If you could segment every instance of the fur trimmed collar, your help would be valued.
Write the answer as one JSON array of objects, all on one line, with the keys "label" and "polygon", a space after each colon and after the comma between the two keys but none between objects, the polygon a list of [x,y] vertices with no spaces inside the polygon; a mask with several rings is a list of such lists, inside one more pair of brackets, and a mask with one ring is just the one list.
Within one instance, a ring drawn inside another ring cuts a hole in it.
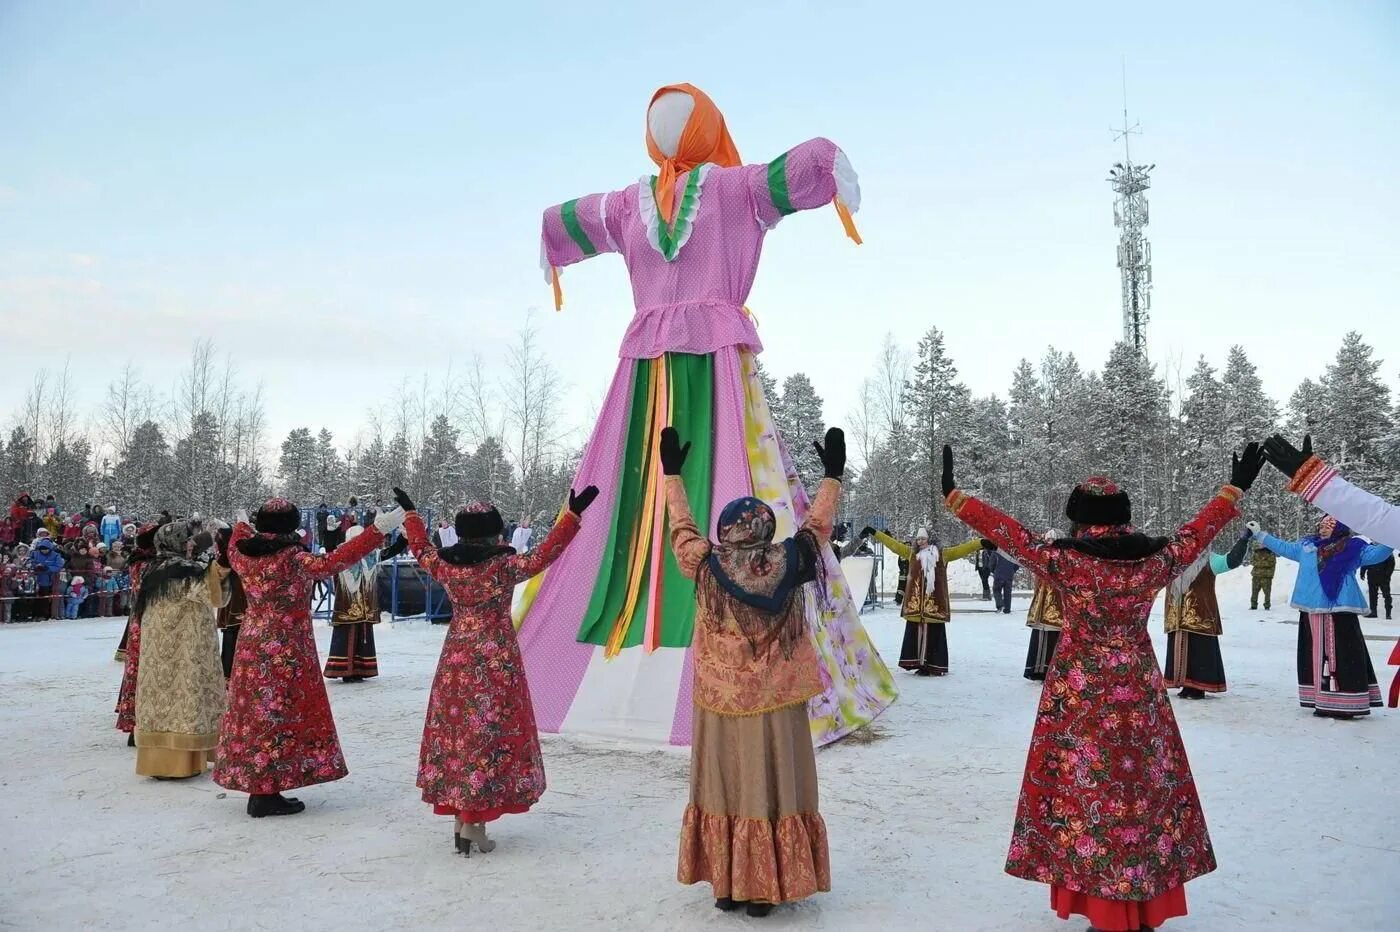
[{"label": "fur trimmed collar", "polygon": [[1133,561],[1145,559],[1156,554],[1168,545],[1169,538],[1149,536],[1136,531],[1127,533],[1085,537],[1068,537],[1058,538],[1050,546],[1054,548],[1073,550],[1094,558],[1106,560]]},{"label": "fur trimmed collar", "polygon": [[134,614],[141,615],[150,601],[162,598],[171,590],[192,579],[201,579],[208,570],[208,564],[200,561],[193,561],[178,557],[168,557],[153,563],[143,576],[140,590],[136,604],[133,610]]},{"label": "fur trimmed collar", "polygon": [[292,547],[304,548],[303,539],[295,532],[286,534],[260,534],[240,540],[235,547],[245,557],[256,558],[270,556]]},{"label": "fur trimmed collar", "polygon": [[474,566],[497,557],[513,555],[517,552],[511,547],[501,544],[462,540],[448,547],[439,548],[438,555],[446,563],[456,566]]}]

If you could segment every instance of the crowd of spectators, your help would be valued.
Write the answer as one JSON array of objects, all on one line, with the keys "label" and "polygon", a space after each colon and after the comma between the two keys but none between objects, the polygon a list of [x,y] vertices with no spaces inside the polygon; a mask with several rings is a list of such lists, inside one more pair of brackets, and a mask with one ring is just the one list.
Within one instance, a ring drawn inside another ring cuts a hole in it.
[{"label": "crowd of spectators", "polygon": [[40,500],[27,493],[19,495],[0,519],[0,623],[44,619],[102,617],[127,614],[130,609],[129,558],[135,547],[136,523],[119,515],[116,508],[85,504],[81,510],[64,511],[51,494]]}]

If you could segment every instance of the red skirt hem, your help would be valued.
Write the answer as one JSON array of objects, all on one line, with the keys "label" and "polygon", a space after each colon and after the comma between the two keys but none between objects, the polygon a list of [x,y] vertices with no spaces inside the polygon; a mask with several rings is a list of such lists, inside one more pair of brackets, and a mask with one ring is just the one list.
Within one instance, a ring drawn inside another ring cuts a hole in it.
[{"label": "red skirt hem", "polygon": [[1109,900],[1093,896],[1057,885],[1051,885],[1051,905],[1061,919],[1068,919],[1073,913],[1087,918],[1095,929],[1104,932],[1133,932],[1145,926],[1154,928],[1173,918],[1187,915],[1187,905],[1184,886],[1179,886],[1146,901]]},{"label": "red skirt hem", "polygon": [[466,810],[460,810],[454,807],[440,804],[433,804],[434,815],[453,816],[469,823],[485,823],[495,821],[507,814],[523,814],[529,811],[531,805],[512,805],[482,809]]}]

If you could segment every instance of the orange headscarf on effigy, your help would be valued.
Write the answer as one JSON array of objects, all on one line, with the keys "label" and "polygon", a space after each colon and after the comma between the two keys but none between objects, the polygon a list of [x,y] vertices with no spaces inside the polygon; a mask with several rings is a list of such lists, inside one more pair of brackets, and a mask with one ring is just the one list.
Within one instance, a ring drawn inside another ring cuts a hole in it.
[{"label": "orange headscarf on effigy", "polygon": [[678,92],[690,95],[695,105],[680,135],[674,157],[668,157],[658,146],[648,125],[646,135],[648,152],[660,170],[656,184],[656,202],[661,217],[668,222],[673,221],[676,208],[675,188],[677,177],[701,164],[712,163],[721,167],[735,167],[742,164],[737,148],[727,129],[723,115],[707,94],[689,82],[661,87],[652,97],[647,112],[664,93]]}]

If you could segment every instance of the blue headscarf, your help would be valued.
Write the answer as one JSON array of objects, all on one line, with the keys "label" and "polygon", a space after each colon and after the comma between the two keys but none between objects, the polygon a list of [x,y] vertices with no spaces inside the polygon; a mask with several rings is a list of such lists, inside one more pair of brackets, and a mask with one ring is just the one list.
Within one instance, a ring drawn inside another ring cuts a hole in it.
[{"label": "blue headscarf", "polygon": [[1320,533],[1303,539],[1302,543],[1311,545],[1315,548],[1318,574],[1322,588],[1329,601],[1336,601],[1345,580],[1355,568],[1366,545],[1365,541],[1354,536],[1349,527],[1331,516],[1326,516],[1319,524]]}]

